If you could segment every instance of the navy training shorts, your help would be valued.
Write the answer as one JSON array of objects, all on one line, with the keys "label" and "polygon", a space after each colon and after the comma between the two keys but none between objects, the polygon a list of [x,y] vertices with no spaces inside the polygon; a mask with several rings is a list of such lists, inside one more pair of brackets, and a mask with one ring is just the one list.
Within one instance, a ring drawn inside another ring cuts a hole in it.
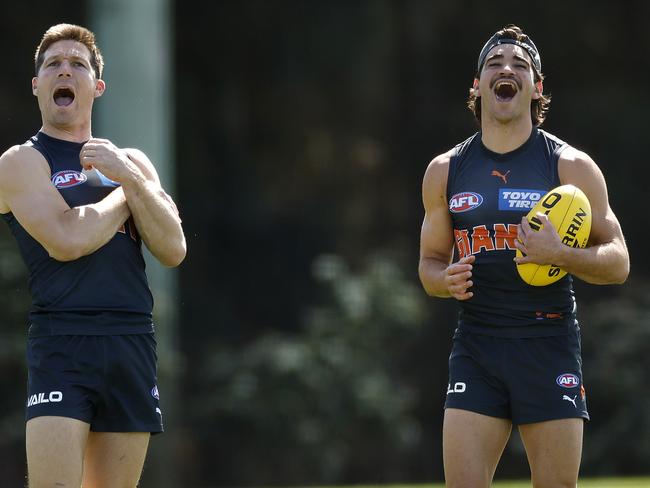
[{"label": "navy training shorts", "polygon": [[449,360],[449,381],[445,408],[456,408],[475,412],[489,416],[510,419],[516,425],[568,418],[589,418],[586,405],[586,397],[582,379],[581,361],[580,329],[576,327],[566,335],[530,338],[510,338],[496,337],[458,330],[454,334],[452,349]]},{"label": "navy training shorts", "polygon": [[133,334],[129,335],[68,335],[37,337],[28,339],[27,351],[28,385],[26,408],[26,420],[41,416],[59,416],[77,419],[90,424],[90,430],[97,432],[145,432],[158,433],[163,431],[162,414],[160,410],[156,371],[156,342],[153,334]]}]

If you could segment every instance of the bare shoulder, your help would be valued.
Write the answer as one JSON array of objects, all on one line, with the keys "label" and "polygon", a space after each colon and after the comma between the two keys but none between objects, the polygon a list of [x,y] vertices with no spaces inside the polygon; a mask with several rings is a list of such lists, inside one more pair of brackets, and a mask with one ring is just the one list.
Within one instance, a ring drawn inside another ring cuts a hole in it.
[{"label": "bare shoulder", "polygon": [[558,168],[561,184],[571,184],[579,188],[584,192],[591,204],[592,210],[594,213],[594,219],[601,217],[605,217],[609,212],[608,193],[606,182],[603,174],[594,160],[587,154],[572,147],[569,147],[561,153],[558,163]]},{"label": "bare shoulder", "polygon": [[0,156],[0,188],[5,185],[10,184],[15,177],[25,172],[43,171],[49,177],[50,170],[47,162],[40,152],[30,146],[22,145],[17,145],[10,148]]},{"label": "bare shoulder", "polygon": [[30,146],[24,145],[15,145],[10,148],[0,156],[0,212],[5,213],[10,210],[6,202],[7,196],[11,193],[27,186],[40,174],[49,181],[50,176],[50,169],[47,162],[40,152]]},{"label": "bare shoulder", "polygon": [[435,187],[444,189],[446,188],[449,166],[451,158],[452,150],[450,150],[437,156],[430,162],[425,172],[423,183],[423,191],[432,187]]},{"label": "bare shoulder", "polygon": [[425,208],[429,208],[437,203],[446,201],[446,191],[449,166],[453,150],[450,150],[435,157],[429,164],[424,175],[422,187],[422,197]]},{"label": "bare shoulder", "polygon": [[558,169],[562,183],[576,183],[581,178],[589,178],[590,176],[598,178],[602,178],[602,174],[596,162],[586,153],[569,145],[560,155],[558,162]]},{"label": "bare shoulder", "polygon": [[0,156],[0,169],[5,168],[12,167],[19,164],[32,164],[47,163],[41,153],[31,146],[23,145],[15,145],[10,148]]},{"label": "bare shoulder", "polygon": [[450,150],[437,156],[430,162],[426,170],[425,175],[425,180],[433,178],[438,179],[442,176],[446,177],[448,170],[452,152],[454,152]]}]

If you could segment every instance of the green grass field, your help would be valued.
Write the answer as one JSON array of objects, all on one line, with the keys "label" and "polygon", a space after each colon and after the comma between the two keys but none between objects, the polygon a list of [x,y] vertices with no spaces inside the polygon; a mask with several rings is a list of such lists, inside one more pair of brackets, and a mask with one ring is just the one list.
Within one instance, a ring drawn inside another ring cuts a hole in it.
[{"label": "green grass field", "polygon": [[[578,486],[580,488],[650,488],[650,478],[600,478],[598,479],[584,479],[579,481]],[[530,481],[521,481],[519,482],[495,482],[493,486],[495,488],[530,488],[531,486]],[[438,485],[442,488],[444,485]]]},{"label": "green grass field", "polygon": [[[650,478],[600,478],[596,479],[581,479],[578,484],[578,488],[650,488]],[[417,485],[359,485],[344,487],[318,487],[321,488],[444,488],[444,484],[419,484]],[[495,481],[491,488],[531,488],[530,481]]]}]

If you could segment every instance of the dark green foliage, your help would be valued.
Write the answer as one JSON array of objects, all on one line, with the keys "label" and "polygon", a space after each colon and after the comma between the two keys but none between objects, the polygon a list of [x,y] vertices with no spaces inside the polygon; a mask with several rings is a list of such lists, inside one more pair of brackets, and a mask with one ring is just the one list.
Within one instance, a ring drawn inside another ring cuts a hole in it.
[{"label": "dark green foliage", "polygon": [[[340,482],[356,474],[371,473],[386,455],[401,460],[395,465],[408,465],[405,461],[418,447],[424,432],[413,413],[421,395],[414,387],[412,378],[404,378],[400,371],[406,361],[405,352],[417,329],[424,325],[426,316],[425,299],[417,286],[405,277],[400,267],[384,255],[369,259],[357,273],[352,272],[339,256],[329,255],[317,258],[314,267],[315,278],[323,294],[322,299],[306,308],[302,316],[304,332],[299,334],[272,332],[263,334],[242,348],[213,347],[199,373],[206,383],[192,406],[197,420],[215,435],[204,439],[223,467],[214,480],[259,484],[271,479],[281,479],[295,483],[308,483],[316,479],[328,482]],[[377,472],[375,481],[388,481],[396,467],[389,467],[385,472]],[[408,472],[399,469],[392,477],[408,477]]]},{"label": "dark green foliage", "polygon": [[588,405],[593,421],[586,425],[585,436],[584,463],[593,474],[623,473],[630,474],[647,473],[647,460],[650,453],[650,438],[642,433],[650,430],[650,397],[648,387],[648,373],[650,369],[650,355],[647,348],[650,343],[650,288],[645,280],[634,279],[625,286],[625,293],[618,291],[609,299],[595,301],[581,308],[580,314],[582,326],[583,350]]}]

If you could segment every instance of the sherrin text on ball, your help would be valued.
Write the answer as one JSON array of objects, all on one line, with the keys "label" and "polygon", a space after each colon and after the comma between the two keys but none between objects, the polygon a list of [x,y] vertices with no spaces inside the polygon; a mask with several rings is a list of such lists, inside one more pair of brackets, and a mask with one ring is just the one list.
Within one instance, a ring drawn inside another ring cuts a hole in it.
[{"label": "sherrin text on ball", "polygon": [[[555,228],[564,244],[576,248],[584,248],[587,244],[591,228],[591,222],[592,216],[590,204],[586,196],[580,189],[573,185],[568,184],[557,187],[551,190],[535,204],[526,217],[532,229],[536,231],[540,230],[542,224],[536,214],[544,213]],[[552,264],[546,265],[540,265],[533,263],[517,264],[517,270],[521,278],[527,283],[533,286],[546,286],[559,280],[566,275],[566,271]],[[516,250],[517,257],[523,256],[522,251]]]}]

